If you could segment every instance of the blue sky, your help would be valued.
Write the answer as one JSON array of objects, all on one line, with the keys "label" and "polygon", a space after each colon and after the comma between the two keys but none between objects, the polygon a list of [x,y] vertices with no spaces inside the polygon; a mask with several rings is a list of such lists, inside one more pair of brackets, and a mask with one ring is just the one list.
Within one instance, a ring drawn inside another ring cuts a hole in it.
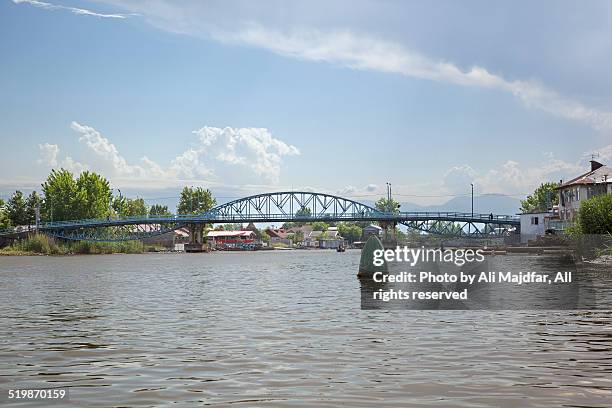
[{"label": "blue sky", "polygon": [[388,180],[401,200],[425,204],[444,202],[454,195],[469,193],[469,182],[475,182],[477,194],[500,193],[519,196],[543,181],[564,179],[585,170],[590,153],[598,152],[601,161],[612,163],[612,2],[471,2],[339,1],[335,2],[163,1],[57,1],[1,0],[0,11],[0,197],[17,188],[36,189],[52,167],[66,167],[77,173],[86,168],[104,173],[116,187],[144,197],[174,196],[181,185],[204,185],[223,197],[286,189],[304,189],[336,193],[357,198],[382,196]]}]

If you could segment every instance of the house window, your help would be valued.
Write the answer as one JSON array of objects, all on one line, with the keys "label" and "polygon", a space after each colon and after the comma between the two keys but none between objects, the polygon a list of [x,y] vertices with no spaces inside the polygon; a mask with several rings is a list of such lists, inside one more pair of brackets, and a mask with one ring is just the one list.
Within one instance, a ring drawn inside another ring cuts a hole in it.
[{"label": "house window", "polygon": [[539,221],[538,217],[537,216],[535,217],[531,217],[531,225],[538,225]]}]

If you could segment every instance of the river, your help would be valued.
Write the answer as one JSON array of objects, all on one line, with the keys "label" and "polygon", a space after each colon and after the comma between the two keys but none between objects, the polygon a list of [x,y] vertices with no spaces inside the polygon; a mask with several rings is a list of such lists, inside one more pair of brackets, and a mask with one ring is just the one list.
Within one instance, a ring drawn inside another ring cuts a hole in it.
[{"label": "river", "polygon": [[360,252],[351,250],[344,253],[321,251],[281,251],[242,253],[114,255],[55,257],[0,257],[0,389],[70,387],[70,406],[193,406],[360,407],[364,406],[431,407],[546,407],[553,406],[612,407],[612,312],[556,311],[360,310],[361,283],[356,276]]}]

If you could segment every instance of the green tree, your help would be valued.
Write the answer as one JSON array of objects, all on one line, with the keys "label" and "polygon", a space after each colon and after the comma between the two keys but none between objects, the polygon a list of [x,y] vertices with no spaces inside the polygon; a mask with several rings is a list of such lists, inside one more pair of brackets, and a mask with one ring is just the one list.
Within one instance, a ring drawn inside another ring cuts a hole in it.
[{"label": "green tree", "polygon": [[391,198],[392,199],[384,198],[380,198],[375,204],[376,209],[377,209],[382,212],[395,213],[395,214],[400,212],[399,211],[401,205],[395,200]]},{"label": "green tree", "polygon": [[85,171],[80,174],[76,181],[76,195],[73,209],[74,213],[74,218],[81,219],[102,218],[110,215],[110,202],[112,195],[108,180],[100,175],[94,172]]},{"label": "green tree", "polygon": [[28,225],[34,225],[36,222],[36,212],[38,207],[39,209],[42,205],[42,199],[36,191],[32,191],[32,193],[27,197],[26,202],[26,209],[28,221]]},{"label": "green tree", "polygon": [[148,210],[144,201],[145,200],[141,198],[131,199],[123,197],[120,204],[118,213],[122,216],[126,217],[145,216],[148,214]]},{"label": "green tree", "polygon": [[171,214],[169,211],[167,206],[163,206],[158,204],[155,204],[150,207],[149,211],[149,215],[152,216],[170,216]]},{"label": "green tree", "polygon": [[57,170],[53,169],[42,187],[44,199],[42,208],[44,218],[48,220],[63,220],[107,217],[110,213],[110,206],[111,192],[108,180],[96,173],[88,171],[81,173],[76,180],[71,173],[64,169]]},{"label": "green tree", "polygon": [[400,242],[405,242],[406,238],[407,238],[407,234],[402,231],[398,228],[396,228],[395,233],[396,239]]},{"label": "green tree", "polygon": [[546,211],[553,206],[558,204],[558,195],[555,189],[560,185],[555,182],[546,182],[548,183],[543,183],[535,190],[533,194],[527,196],[525,200],[521,200],[521,212]]},{"label": "green tree", "polygon": [[[181,195],[177,209],[177,213],[182,215],[189,214],[200,214],[205,212],[212,208],[216,204],[216,200],[212,197],[212,193],[208,189],[204,189],[200,187],[195,188],[191,187],[184,187],[181,193]],[[209,227],[205,224],[190,223],[188,226],[192,240],[192,242],[198,238],[196,237],[201,237],[205,243],[207,239],[205,232],[205,230]]]},{"label": "green tree", "polygon": [[122,196],[112,196],[111,207],[113,213],[119,216],[122,216],[124,212],[124,209],[127,205],[127,198]]},{"label": "green tree", "polygon": [[430,227],[430,230],[432,233],[456,235],[460,234],[462,230],[462,224],[449,221],[434,221]]},{"label": "green tree", "polygon": [[11,227],[11,224],[10,219],[4,210],[0,210],[0,230],[3,229],[7,229]]},{"label": "green tree", "polygon": [[129,212],[128,216],[147,216],[148,214],[148,209],[143,198],[138,198],[136,199],[129,200],[129,204],[128,206]]},{"label": "green tree", "polygon": [[312,223],[312,227],[313,231],[325,231],[330,227],[326,223],[319,221]]},{"label": "green tree", "polygon": [[4,200],[0,199],[0,229],[6,229],[10,227],[11,226],[10,219],[7,214],[6,211],[5,204]]},{"label": "green tree", "polygon": [[11,197],[8,202],[6,206],[6,211],[12,225],[19,226],[28,224],[28,217],[26,204],[25,200],[21,191],[16,191]]},{"label": "green tree", "polygon": [[612,194],[605,194],[596,196],[582,202],[578,212],[578,223],[581,234],[612,234]]},{"label": "green tree", "polygon": [[354,223],[342,222],[338,224],[338,230],[340,235],[350,243],[357,241],[361,238],[362,234],[362,228]]},{"label": "green tree", "polygon": [[43,206],[43,215],[46,220],[57,221],[75,219],[74,209],[76,200],[77,190],[76,182],[73,177],[72,173],[64,169],[57,170],[53,169],[47,179],[42,185],[43,194],[45,198]]},{"label": "green tree", "polygon": [[298,217],[311,217],[311,215],[312,213],[310,208],[306,207],[302,207],[300,210],[296,211],[295,216]]},{"label": "green tree", "polygon": [[[296,211],[294,217],[298,218],[301,217],[311,217],[311,209],[307,207],[303,207]],[[295,222],[285,222],[282,226],[283,229],[288,229],[296,227],[300,227],[304,225],[309,224],[308,223],[297,221],[293,221]]]},{"label": "green tree", "polygon": [[200,187],[195,188],[191,187],[186,187],[182,190],[177,210],[178,214],[200,214],[206,212],[216,205],[216,201],[211,192],[207,189]]}]

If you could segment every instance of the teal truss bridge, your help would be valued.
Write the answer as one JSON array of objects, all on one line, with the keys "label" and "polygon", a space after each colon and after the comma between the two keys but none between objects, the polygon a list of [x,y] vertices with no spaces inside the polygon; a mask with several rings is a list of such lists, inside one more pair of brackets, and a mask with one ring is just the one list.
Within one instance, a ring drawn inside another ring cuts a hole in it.
[{"label": "teal truss bridge", "polygon": [[[323,193],[291,191],[259,194],[242,198],[219,205],[204,213],[191,215],[147,216],[59,221],[42,223],[37,227],[38,231],[53,236],[70,240],[103,241],[121,241],[142,239],[163,234],[182,227],[188,227],[192,233],[192,241],[200,242],[202,225],[224,223],[251,223],[313,222],[317,221],[332,222],[346,221],[371,222],[378,222],[383,226],[405,225],[409,229],[437,235],[478,237],[491,236],[504,236],[518,231],[520,224],[517,216],[452,212],[385,212],[350,199]],[[16,235],[15,230],[2,230],[0,236]],[[193,235],[196,230],[200,230],[200,237]]]}]

